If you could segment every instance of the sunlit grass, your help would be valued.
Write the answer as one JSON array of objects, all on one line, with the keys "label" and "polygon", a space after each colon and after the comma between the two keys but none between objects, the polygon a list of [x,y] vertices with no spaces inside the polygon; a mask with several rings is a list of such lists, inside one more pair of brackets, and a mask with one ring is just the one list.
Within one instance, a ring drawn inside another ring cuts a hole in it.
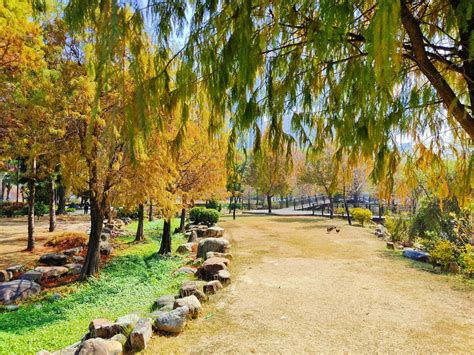
[{"label": "sunlit grass", "polygon": [[[79,341],[87,331],[89,322],[95,318],[107,318],[113,321],[118,317],[134,311],[147,312],[153,302],[158,296],[168,293],[176,293],[185,276],[174,277],[172,272],[184,263],[183,257],[157,257],[156,253],[158,249],[162,225],[162,220],[146,224],[145,233],[147,239],[146,243],[133,244],[133,236],[122,237],[118,240],[124,248],[116,251],[116,257],[105,266],[98,277],[85,282],[62,287],[42,295],[38,301],[22,305],[18,311],[0,314],[0,354],[25,354],[34,353],[42,349],[57,350]],[[174,235],[173,240],[174,248],[183,241],[182,235]],[[53,292],[59,292],[63,297],[57,301],[52,296]],[[131,232],[135,229],[133,224],[126,229]]]}]

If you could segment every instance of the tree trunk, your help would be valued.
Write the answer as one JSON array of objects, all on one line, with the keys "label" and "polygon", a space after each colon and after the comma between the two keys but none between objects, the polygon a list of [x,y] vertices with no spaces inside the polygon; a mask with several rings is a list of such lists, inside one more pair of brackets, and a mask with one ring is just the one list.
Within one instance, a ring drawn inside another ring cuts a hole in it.
[{"label": "tree trunk", "polygon": [[348,205],[346,200],[345,189],[344,187],[343,192],[343,196],[344,206],[346,213],[349,226],[350,225],[352,225],[351,221],[351,217],[349,211]]},{"label": "tree trunk", "polygon": [[6,185],[4,180],[2,177],[1,188],[1,199],[3,202],[4,198],[4,192],[6,188]]},{"label": "tree trunk", "polygon": [[182,208],[181,212],[180,221],[180,225],[179,230],[183,233],[185,230],[185,226],[186,212],[186,208]]},{"label": "tree trunk", "polygon": [[267,196],[268,212],[270,215],[272,212],[272,202],[271,200],[272,196],[268,195]]},{"label": "tree trunk", "polygon": [[229,215],[232,211],[232,206],[233,200],[233,196],[230,197],[229,210]]},{"label": "tree trunk", "polygon": [[237,205],[236,201],[234,201],[233,208],[233,220],[237,219],[236,218],[236,203]]},{"label": "tree trunk", "polygon": [[148,217],[149,222],[152,222],[154,218],[153,211],[153,202],[150,200],[149,206]]},{"label": "tree trunk", "polygon": [[29,192],[28,199],[28,235],[27,250],[32,251],[35,246],[35,239],[34,234],[35,222],[34,217],[36,187],[35,180],[31,177],[28,181],[28,188]]},{"label": "tree trunk", "polygon": [[56,225],[56,221],[55,200],[55,188],[54,179],[52,178],[50,182],[48,184],[48,188],[50,196],[49,197],[49,232],[53,232],[55,229]]},{"label": "tree trunk", "polygon": [[168,218],[164,220],[163,233],[160,248],[158,252],[159,255],[164,255],[170,253],[171,253],[171,220]]},{"label": "tree trunk", "polygon": [[333,200],[332,196],[329,196],[329,200],[330,212],[330,217],[332,220],[334,213],[334,209]]},{"label": "tree trunk", "polygon": [[61,176],[59,176],[58,181],[58,187],[57,192],[58,196],[58,206],[56,214],[58,215],[62,215],[66,213],[65,208],[65,190],[63,185],[62,182]]},{"label": "tree trunk", "polygon": [[[18,160],[17,169],[16,189],[16,201],[17,205],[19,201],[19,185],[20,171],[21,165],[20,160]],[[34,164],[36,164],[36,160],[34,160]]]},{"label": "tree trunk", "polygon": [[144,206],[142,203],[138,205],[138,226],[137,228],[135,241],[137,242],[144,241]]},{"label": "tree trunk", "polygon": [[105,202],[99,203],[96,196],[96,192],[91,190],[90,205],[91,227],[86,258],[81,273],[81,280],[85,279],[89,276],[93,276],[99,271],[100,251],[100,238],[102,231],[105,213],[106,206]]}]

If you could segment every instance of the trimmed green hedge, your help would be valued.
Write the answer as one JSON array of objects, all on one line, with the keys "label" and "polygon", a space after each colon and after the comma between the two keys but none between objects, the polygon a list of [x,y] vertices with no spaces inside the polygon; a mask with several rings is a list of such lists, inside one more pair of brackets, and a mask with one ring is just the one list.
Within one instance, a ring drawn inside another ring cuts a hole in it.
[{"label": "trimmed green hedge", "polygon": [[218,222],[219,218],[219,213],[217,210],[213,209],[207,209],[203,207],[195,207],[190,210],[190,218],[194,223],[198,223],[205,224],[209,226]]}]

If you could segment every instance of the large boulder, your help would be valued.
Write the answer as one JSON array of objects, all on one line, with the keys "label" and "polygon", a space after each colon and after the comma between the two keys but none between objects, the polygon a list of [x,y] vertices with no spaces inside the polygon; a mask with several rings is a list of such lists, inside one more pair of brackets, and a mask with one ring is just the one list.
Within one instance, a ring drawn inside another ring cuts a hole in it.
[{"label": "large boulder", "polygon": [[403,256],[409,258],[413,260],[424,262],[429,262],[429,254],[425,252],[415,250],[411,248],[405,248],[403,251]]},{"label": "large boulder", "polygon": [[205,259],[208,252],[213,252],[226,253],[230,245],[230,244],[226,239],[222,238],[207,238],[202,240],[198,243],[197,256],[198,257]]},{"label": "large boulder", "polygon": [[153,309],[161,309],[166,306],[170,304],[174,304],[175,298],[175,296],[173,295],[162,295],[164,296],[160,296],[157,300],[156,299],[153,305]]},{"label": "large boulder", "polygon": [[218,238],[223,237],[224,233],[224,229],[220,227],[216,226],[211,226],[213,227],[209,227],[206,231],[206,237],[211,238]]},{"label": "large boulder", "polygon": [[186,325],[187,318],[189,311],[188,307],[184,306],[185,307],[179,307],[169,312],[157,314],[154,324],[155,328],[160,331],[171,333],[180,333]]},{"label": "large boulder", "polygon": [[106,256],[110,256],[113,252],[114,249],[112,245],[108,243],[101,243],[100,246],[100,254]]},{"label": "large boulder", "polygon": [[197,242],[198,236],[196,231],[195,230],[191,230],[193,231],[187,232],[185,234],[188,238],[188,243],[193,243]]},{"label": "large boulder", "polygon": [[94,339],[89,339],[84,342],[77,353],[79,355],[121,355],[123,352],[123,348],[121,343],[117,340],[97,338],[92,338]]},{"label": "large boulder", "polygon": [[68,259],[66,254],[47,253],[49,254],[42,255],[39,260],[40,263],[50,266],[62,266],[66,264]]},{"label": "large boulder", "polygon": [[99,318],[91,321],[89,325],[89,329],[90,337],[93,338],[108,338],[116,334],[110,334],[112,329],[113,323],[107,319],[103,318]]},{"label": "large boulder", "polygon": [[22,264],[15,264],[17,265],[13,265],[6,268],[5,270],[11,272],[13,274],[20,272],[24,269],[24,265]]},{"label": "large boulder", "polygon": [[186,243],[181,245],[177,248],[176,252],[182,254],[188,254],[192,252],[193,248],[194,246],[195,248],[196,243]]},{"label": "large boulder", "polygon": [[41,278],[44,279],[56,278],[61,276],[67,273],[70,270],[66,267],[62,266],[40,266],[35,268],[35,271],[39,272],[43,273],[42,274]]},{"label": "large boulder", "polygon": [[197,271],[196,275],[203,280],[210,281],[215,279],[215,275],[221,270],[226,270],[229,264],[229,260],[224,258],[212,258],[206,260]]},{"label": "large boulder", "polygon": [[130,346],[132,351],[136,352],[144,350],[146,348],[147,344],[150,339],[152,335],[152,320],[149,318],[143,318],[139,319],[130,335]]},{"label": "large boulder", "polygon": [[39,293],[41,289],[40,285],[32,281],[28,280],[16,280],[12,281],[0,283],[0,304],[9,304],[19,300],[25,299],[32,295]]},{"label": "large boulder", "polygon": [[202,310],[202,307],[200,302],[196,296],[192,295],[190,296],[176,299],[174,305],[174,309],[186,306],[187,307],[189,311],[189,315],[193,318],[197,318],[199,314]]}]

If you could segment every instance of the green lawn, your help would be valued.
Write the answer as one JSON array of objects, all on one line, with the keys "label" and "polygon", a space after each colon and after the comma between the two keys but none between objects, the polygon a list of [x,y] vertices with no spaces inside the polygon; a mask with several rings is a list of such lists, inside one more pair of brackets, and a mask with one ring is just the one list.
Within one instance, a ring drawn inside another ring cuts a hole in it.
[{"label": "green lawn", "polygon": [[[146,312],[159,295],[176,292],[185,276],[175,277],[171,273],[186,261],[181,257],[159,257],[155,256],[159,246],[159,235],[161,234],[162,220],[145,224],[146,243],[126,245],[133,241],[134,237],[124,237],[119,240],[123,247],[116,251],[116,257],[111,260],[101,272],[99,277],[86,282],[69,285],[41,295],[39,300],[22,305],[19,311],[0,314],[0,354],[25,354],[34,353],[42,349],[57,350],[79,341],[87,331],[89,322],[93,319],[102,317],[114,320],[118,317],[134,311]],[[183,235],[174,235],[173,240],[174,247],[183,242]],[[54,299],[53,292],[59,292],[64,296],[58,300]],[[135,223],[126,227],[131,233],[136,227]],[[173,222],[173,229],[177,222]]]}]

